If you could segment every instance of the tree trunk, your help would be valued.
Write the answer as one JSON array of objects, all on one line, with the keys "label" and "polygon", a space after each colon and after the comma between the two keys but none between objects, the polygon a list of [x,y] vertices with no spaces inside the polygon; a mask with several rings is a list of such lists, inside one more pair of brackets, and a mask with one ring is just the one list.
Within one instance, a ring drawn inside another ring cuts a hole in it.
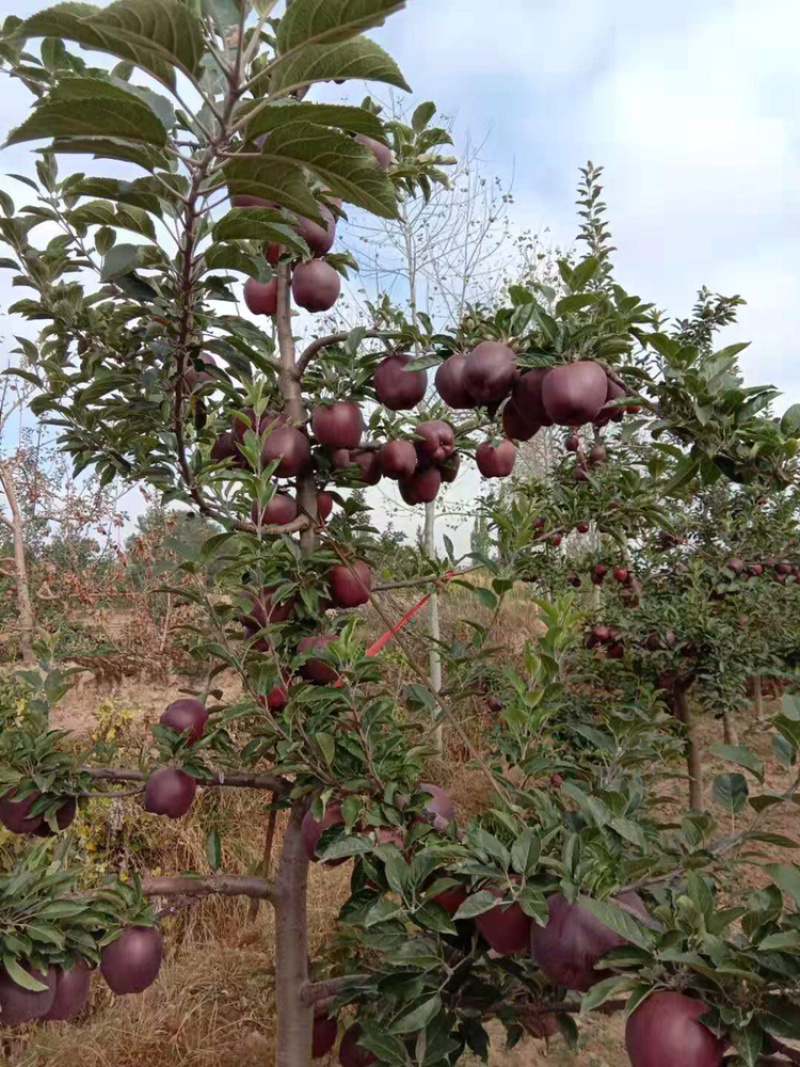
[{"label": "tree trunk", "polygon": [[756,676],[753,680],[753,687],[754,707],[756,718],[756,723],[759,728],[763,728],[766,723],[763,700],[762,685],[762,681],[760,676]]},{"label": "tree trunk", "polygon": [[684,724],[686,732],[686,749],[687,767],[689,779],[689,809],[704,811],[703,788],[703,780],[701,751],[697,739],[695,722],[689,708],[687,690],[679,686],[675,691],[673,702],[674,711],[677,718]]},{"label": "tree trunk", "polygon": [[734,713],[729,709],[723,710],[723,722],[724,740],[725,744],[734,746],[738,745],[738,735],[736,727]]},{"label": "tree trunk", "polygon": [[20,643],[23,661],[27,666],[36,662],[32,647],[35,634],[35,622],[30,593],[24,545],[24,529],[15,488],[11,466],[7,463],[0,463],[0,481],[7,499],[11,518],[6,520],[12,531],[14,551],[14,559],[17,588],[17,602],[19,621]]},{"label": "tree trunk", "polygon": [[284,840],[276,884],[275,919],[275,969],[277,1016],[277,1044],[276,1067],[308,1067],[311,1061],[313,1020],[313,1009],[303,1003],[302,992],[309,979],[308,964],[307,884],[308,864],[302,834],[302,823],[306,809],[305,803],[299,803],[292,808]]},{"label": "tree trunk", "polygon": [[[437,695],[441,689],[442,681],[442,673],[441,656],[438,644],[440,637],[439,604],[438,594],[434,592],[429,599],[428,624],[428,635],[430,639],[429,660],[429,668],[432,687]],[[436,506],[434,501],[425,505],[425,517],[424,538],[426,551],[432,559],[435,555],[435,524]],[[438,754],[443,754],[443,727],[440,723],[435,729],[434,742]]]}]

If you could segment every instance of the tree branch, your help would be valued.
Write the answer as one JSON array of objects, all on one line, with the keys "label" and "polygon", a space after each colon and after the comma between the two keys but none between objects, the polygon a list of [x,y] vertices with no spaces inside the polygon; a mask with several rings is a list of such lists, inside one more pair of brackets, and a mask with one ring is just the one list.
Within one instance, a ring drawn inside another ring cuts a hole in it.
[{"label": "tree branch", "polygon": [[244,896],[261,900],[272,900],[274,896],[273,884],[268,880],[260,877],[221,874],[201,877],[183,876],[150,877],[142,879],[142,893],[147,896],[175,896],[198,897],[213,895],[236,896]]},{"label": "tree branch", "polygon": [[[197,784],[202,787],[221,787],[246,788],[272,791],[279,795],[286,793],[291,787],[291,782],[279,776],[269,775],[226,774],[223,770],[212,771],[212,780],[197,779]],[[129,781],[134,782],[145,781],[147,776],[144,772],[131,770],[108,768],[83,767],[79,770],[97,780],[108,781]]]},{"label": "tree branch", "polygon": [[[296,373],[298,377],[302,376],[310,361],[324,348],[343,343],[349,338],[349,331],[325,336],[312,342],[304,351],[298,360],[296,366]],[[388,340],[401,337],[400,333],[375,330],[369,330],[364,333],[364,339],[377,339]]]},{"label": "tree branch", "polygon": [[374,979],[368,975],[346,975],[340,977],[324,980],[306,985],[301,992],[301,998],[306,1005],[313,1006],[347,991],[369,985]]}]

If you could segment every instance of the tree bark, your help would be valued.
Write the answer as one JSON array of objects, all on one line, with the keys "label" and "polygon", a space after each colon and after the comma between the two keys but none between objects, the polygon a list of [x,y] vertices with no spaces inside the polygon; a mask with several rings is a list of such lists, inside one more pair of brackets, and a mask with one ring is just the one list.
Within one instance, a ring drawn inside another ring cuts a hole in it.
[{"label": "tree bark", "polygon": [[704,811],[702,761],[701,752],[697,738],[695,722],[689,707],[687,691],[684,687],[679,686],[675,692],[673,700],[674,711],[677,718],[684,724],[686,733],[686,749],[687,767],[689,779],[689,809]]},{"label": "tree bark", "polygon": [[738,734],[736,726],[734,713],[729,709],[723,710],[723,722],[724,740],[725,744],[734,746],[738,745]]},{"label": "tree bark", "polygon": [[313,1010],[305,1001],[302,994],[308,983],[307,883],[308,865],[302,834],[302,823],[306,808],[303,802],[293,807],[284,839],[276,885],[275,908],[275,963],[277,1014],[277,1044],[276,1067],[308,1067],[311,1061],[313,1020]]},{"label": "tree bark", "polygon": [[35,620],[31,600],[24,545],[24,528],[13,478],[13,472],[9,462],[2,462],[0,466],[0,481],[7,499],[11,518],[5,521],[12,531],[17,592],[17,604],[19,619],[20,643],[23,661],[27,666],[35,663],[35,656],[32,648],[35,635]]},{"label": "tree bark", "polygon": [[756,718],[756,723],[758,727],[763,728],[766,722],[764,713],[764,709],[762,687],[762,681],[760,676],[756,676],[753,680],[753,687],[754,707]]},{"label": "tree bark", "polygon": [[[429,599],[428,623],[428,635],[430,640],[429,657],[429,669],[433,691],[438,695],[442,685],[442,674],[441,655],[438,643],[440,636],[439,602],[438,593],[434,591]],[[435,527],[436,507],[435,502],[426,504],[424,533],[425,549],[431,559],[435,557]],[[443,754],[443,727],[440,723],[436,728],[434,735],[434,743],[438,753]]]}]

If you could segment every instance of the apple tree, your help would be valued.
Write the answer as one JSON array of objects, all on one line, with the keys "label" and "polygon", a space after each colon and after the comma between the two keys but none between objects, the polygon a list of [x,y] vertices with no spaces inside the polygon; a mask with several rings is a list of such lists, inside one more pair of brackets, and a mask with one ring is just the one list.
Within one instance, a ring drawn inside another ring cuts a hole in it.
[{"label": "apple tree", "polygon": [[[37,202],[19,209],[4,195],[0,228],[16,283],[32,291],[10,310],[41,327],[20,371],[36,388],[33,411],[57,430],[76,471],[149,484],[162,498],[217,521],[221,530],[183,558],[172,594],[204,608],[209,622],[192,651],[209,676],[235,671],[242,696],[227,704],[212,687],[170,704],[153,730],[163,758],[133,770],[103,764],[48,727],[48,711],[69,686],[69,673],[46,646],[38,645],[38,669],[23,672],[33,694],[27,716],[8,718],[0,742],[0,820],[16,834],[39,838],[0,879],[0,1025],[76,1017],[84,1007],[95,965],[114,993],[134,995],[156,980],[164,949],[151,898],[241,895],[269,902],[274,909],[278,1067],[305,1067],[337,1044],[342,1067],[442,1065],[488,1049],[486,1020],[500,1019],[513,1043],[523,1035],[577,1037],[576,1014],[627,1009],[627,1047],[633,1067],[713,1067],[731,1046],[739,1063],[794,1054],[784,1039],[799,1036],[797,963],[800,868],[759,857],[764,810],[792,803],[800,778],[783,793],[750,796],[754,817],[731,832],[695,810],[678,824],[664,823],[656,800],[680,745],[651,688],[628,692],[600,707],[572,675],[583,619],[571,593],[540,604],[546,631],[515,665],[492,648],[492,627],[477,625],[448,651],[448,686],[438,695],[399,633],[410,677],[399,706],[379,656],[366,654],[354,610],[370,601],[388,626],[366,548],[373,533],[363,506],[344,491],[394,477],[410,506],[431,502],[469,454],[487,479],[511,474],[519,441],[554,423],[568,433],[642,413],[644,448],[670,443],[682,478],[755,480],[774,492],[793,481],[798,427],[741,407],[742,388],[711,389],[713,357],[657,333],[652,307],[612,282],[604,227],[588,187],[587,257],[561,268],[566,294],[552,305],[537,288],[512,288],[509,307],[467,314],[450,335],[363,327],[296,345],[294,307],[318,314],[334,305],[348,261],[333,250],[345,204],[383,217],[445,176],[436,149],[448,140],[423,111],[401,145],[369,108],[311,102],[307,93],[317,82],[367,78],[406,88],[395,62],[363,33],[404,5],[394,0],[293,0],[279,19],[271,2],[119,0],[103,9],[68,3],[4,25],[0,49],[6,71],[37,98],[8,143],[40,142],[34,177],[22,176]],[[200,788],[261,788],[287,817],[275,877],[221,871],[220,839],[209,840],[212,874],[147,876],[85,888],[71,856],[70,825],[84,797],[116,788],[133,783],[149,812],[182,819]],[[573,520],[609,523],[620,546],[663,520],[665,487],[625,466],[616,485],[601,486],[579,439],[571,489],[546,517],[532,497],[515,503],[502,561],[452,557],[406,584],[426,588],[485,567],[492,577],[474,596],[494,610],[537,554],[551,562]],[[424,774],[431,730],[440,720],[461,737],[493,796],[480,816],[460,822],[450,797]],[[330,953],[309,961],[306,889],[309,863],[352,864],[351,888]],[[503,711],[484,752],[471,745],[458,714],[487,670],[505,686]],[[720,889],[721,874],[742,862],[761,864],[759,887],[732,907]],[[60,172],[69,154],[122,164],[126,178]],[[234,313],[240,285],[249,311],[267,318],[266,330]],[[644,346],[660,353],[667,371],[654,374],[638,356]],[[795,762],[800,731],[786,727],[787,757]],[[440,399],[423,406],[429,367]],[[87,48],[96,67],[68,49]]]}]

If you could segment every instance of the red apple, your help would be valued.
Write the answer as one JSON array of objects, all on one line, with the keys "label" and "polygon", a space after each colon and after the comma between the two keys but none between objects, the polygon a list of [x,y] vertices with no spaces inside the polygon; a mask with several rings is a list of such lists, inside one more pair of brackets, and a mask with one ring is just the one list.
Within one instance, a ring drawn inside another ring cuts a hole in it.
[{"label": "red apple", "polygon": [[319,205],[319,213],[325,222],[324,226],[308,218],[302,216],[298,217],[299,224],[297,228],[298,233],[306,242],[314,257],[325,256],[332,248],[335,240],[336,228],[336,221],[334,215],[327,206]]},{"label": "red apple", "polygon": [[550,539],[550,543],[553,548],[558,548],[562,542],[563,539],[563,535],[559,533],[553,535]]},{"label": "red apple", "polygon": [[[304,817],[301,829],[304,849],[310,862],[318,862],[316,850],[323,833],[332,826],[345,823],[340,802],[330,802],[325,809],[325,813],[321,821],[317,820],[309,810]],[[335,867],[347,862],[348,856],[338,859],[323,862],[325,866]]]},{"label": "red apple", "polygon": [[734,573],[738,575],[741,574],[744,569],[744,563],[739,557],[730,557],[725,566]]},{"label": "red apple", "polygon": [[172,767],[161,767],[149,774],[145,785],[144,810],[151,813],[167,816],[172,819],[180,818],[188,812],[195,797],[197,785],[196,779],[182,770]]},{"label": "red apple", "polygon": [[335,1045],[338,1029],[336,1017],[328,1018],[324,1015],[318,1015],[314,1017],[312,1036],[312,1059],[319,1059],[328,1055]]},{"label": "red apple", "polygon": [[579,521],[576,525],[577,532],[581,534],[585,534],[589,532],[590,527],[588,523],[584,521]]},{"label": "red apple", "polygon": [[340,294],[341,284],[340,274],[324,260],[314,260],[297,265],[292,280],[292,295],[296,304],[300,307],[313,313],[326,312],[334,306]]},{"label": "red apple", "polygon": [[417,467],[417,455],[415,447],[410,441],[400,440],[393,440],[384,444],[379,451],[379,460],[382,473],[387,477],[398,480],[411,478]]},{"label": "red apple", "polygon": [[542,400],[548,416],[558,425],[579,426],[592,421],[604,405],[607,393],[607,376],[602,367],[590,359],[556,366],[545,375],[542,385]]},{"label": "red apple", "polygon": [[382,171],[387,172],[393,164],[394,158],[392,150],[386,145],[381,142],[362,134],[356,134],[354,140],[368,148],[372,153],[378,166]]},{"label": "red apple", "polygon": [[232,430],[237,441],[244,442],[247,432],[251,431],[258,436],[262,436],[271,428],[285,425],[286,417],[281,413],[265,410],[257,418],[253,408],[246,408],[234,415]]},{"label": "red apple", "polygon": [[537,424],[528,422],[519,411],[513,399],[509,399],[503,410],[502,419],[503,431],[507,438],[522,442],[530,440],[542,428]]},{"label": "red apple", "polygon": [[361,1028],[355,1023],[345,1033],[340,1044],[339,1055],[339,1062],[342,1067],[371,1067],[379,1061],[373,1053],[357,1044],[361,1035]]},{"label": "red apple", "polygon": [[203,703],[197,699],[183,698],[171,703],[165,710],[159,720],[162,725],[167,727],[179,734],[183,734],[188,731],[189,742],[197,742],[203,735],[209,713]]},{"label": "red apple", "polygon": [[597,441],[592,447],[589,454],[589,462],[593,465],[595,465],[606,461],[607,455],[607,451],[605,445]]},{"label": "red apple", "polygon": [[[65,797],[63,802],[56,812],[56,824],[59,831],[67,829],[73,822],[77,812],[77,800],[75,796]],[[41,825],[33,832],[35,836],[42,837],[48,837],[54,834],[44,816]]]},{"label": "red apple", "polygon": [[591,632],[597,642],[605,644],[609,642],[611,638],[611,631],[605,624],[598,624],[593,627]]},{"label": "red apple", "polygon": [[573,453],[578,452],[581,446],[581,440],[577,435],[573,434],[566,438],[565,445],[566,450]]},{"label": "red apple", "polygon": [[574,572],[569,575],[568,580],[570,584],[575,588],[580,588],[581,584],[581,578]]},{"label": "red apple", "polygon": [[231,458],[238,458],[239,454],[234,433],[230,431],[225,431],[219,435],[212,446],[210,453],[210,458],[213,463],[220,463]]},{"label": "red apple", "polygon": [[479,445],[476,452],[476,463],[481,474],[486,478],[501,478],[509,476],[513,469],[516,457],[516,447],[511,440],[505,440],[495,447],[489,439]]},{"label": "red apple", "polygon": [[4,967],[0,963],[0,1026],[14,1026],[41,1018],[51,1009],[56,995],[57,981],[56,968],[52,967],[45,973],[35,970],[27,961],[17,960],[21,967],[32,977],[47,986],[46,990],[38,992],[30,991],[15,983],[7,973]]},{"label": "red apple", "polygon": [[271,428],[264,439],[261,452],[262,461],[265,466],[276,460],[280,461],[273,474],[279,477],[294,477],[308,469],[311,463],[311,453],[309,441],[306,435],[296,428],[288,425],[278,425]]},{"label": "red apple", "polygon": [[33,816],[29,814],[32,807],[40,797],[41,793],[35,790],[23,799],[18,801],[13,799],[16,793],[15,789],[0,800],[0,822],[11,832],[17,834],[32,834],[40,828],[44,821],[44,816],[40,814]]},{"label": "red apple", "polygon": [[356,465],[360,470],[355,476],[357,481],[366,485],[374,486],[380,481],[382,474],[379,452],[375,450],[357,450],[350,453],[350,463]]},{"label": "red apple", "polygon": [[284,622],[291,616],[294,606],[294,600],[285,601],[279,604],[274,603],[272,598],[276,587],[265,587],[259,592],[247,591],[246,596],[249,614],[239,617],[242,624],[252,630],[256,631],[271,625]]},{"label": "red apple", "polygon": [[624,645],[620,642],[614,642],[608,647],[607,654],[608,658],[618,660],[624,658]]},{"label": "red apple", "polygon": [[[192,363],[187,366],[183,376],[184,385],[190,393],[201,388],[205,385],[214,381],[213,375],[205,371],[197,369],[197,367]],[[201,353],[199,356],[195,357],[197,361],[206,366],[216,367],[214,359],[209,354]]]},{"label": "red apple", "polygon": [[659,991],[650,994],[629,1016],[626,1026],[626,1047],[632,1067],[713,1067],[720,1067],[723,1061],[725,1043],[702,1024],[701,1017],[709,1011],[708,1006],[701,1001],[677,992]]},{"label": "red apple", "polygon": [[467,893],[465,887],[461,885],[457,885],[444,890],[431,900],[443,907],[451,917],[455,915],[461,906],[467,898]]},{"label": "red apple", "polygon": [[324,521],[329,517],[333,510],[334,500],[332,496],[329,492],[323,490],[318,493],[317,502],[318,515],[320,520]]},{"label": "red apple", "polygon": [[512,399],[519,413],[530,425],[540,426],[550,426],[553,422],[545,409],[542,397],[542,388],[544,379],[548,373],[547,368],[535,368],[522,374],[514,383],[512,393]]},{"label": "red apple", "polygon": [[[531,925],[531,921],[519,904],[515,903],[499,905],[475,917],[475,923],[480,933],[494,951],[500,955],[512,955],[521,953],[529,947]],[[493,888],[489,891],[500,898],[504,893],[499,889]]]},{"label": "red apple", "polygon": [[436,467],[428,467],[417,471],[411,478],[399,480],[399,489],[402,499],[411,506],[432,502],[438,494],[442,481],[441,471]]},{"label": "red apple", "polygon": [[412,356],[400,353],[393,353],[382,360],[376,369],[374,376],[374,384],[378,398],[383,405],[393,411],[412,410],[424,397],[427,390],[428,379],[426,370],[407,371],[405,368],[414,361]]},{"label": "red apple", "polygon": [[461,464],[461,458],[459,454],[455,452],[440,464],[438,468],[441,474],[441,479],[443,483],[452,483],[456,480]]},{"label": "red apple", "polygon": [[269,710],[278,711],[282,710],[288,703],[289,699],[289,691],[286,685],[278,683],[266,695],[265,697],[261,698]]},{"label": "red apple", "polygon": [[160,932],[154,927],[131,926],[122,930],[120,936],[101,950],[101,972],[106,982],[113,992],[120,995],[144,992],[156,979],[163,959],[163,945]]},{"label": "red apple", "polygon": [[[603,924],[585,906],[578,903],[569,904],[563,894],[557,893],[548,899],[549,919],[544,927],[533,923],[531,937],[531,949],[533,957],[546,976],[556,985],[571,990],[585,992],[597,982],[608,976],[608,972],[595,970],[596,963],[611,950],[627,944],[626,940]],[[641,898],[634,891],[618,895],[617,902],[629,906],[643,917],[647,914]]]},{"label": "red apple", "polygon": [[[300,669],[300,673],[306,680],[316,684],[327,685],[332,684],[338,680],[338,673],[335,668],[324,660],[312,658],[307,660]],[[317,649],[323,649],[336,642],[338,638],[334,635],[316,635],[302,638],[298,645],[298,652],[302,654]]]},{"label": "red apple", "polygon": [[443,401],[450,407],[456,410],[465,410],[472,409],[476,406],[476,402],[467,389],[464,381],[467,362],[467,356],[462,353],[455,353],[438,367],[435,377],[435,387]]},{"label": "red apple", "polygon": [[592,571],[593,575],[601,579],[602,579],[606,576],[608,572],[608,568],[602,563],[598,563],[593,567]]},{"label": "red apple", "polygon": [[261,314],[273,317],[277,311],[278,289],[278,280],[275,276],[270,282],[261,284],[255,278],[249,278],[245,283],[243,293],[246,306],[252,314]]},{"label": "red apple", "polygon": [[298,507],[295,498],[285,493],[275,493],[269,503],[264,509],[260,509],[257,500],[252,504],[251,519],[255,526],[283,526],[291,523],[298,517]]},{"label": "red apple", "polygon": [[330,449],[354,449],[359,445],[363,431],[363,420],[359,406],[351,401],[340,401],[335,403],[319,405],[312,413],[311,424],[313,433],[320,445]]},{"label": "red apple", "polygon": [[[604,406],[593,421],[596,426],[601,427],[605,425],[610,421],[620,422],[623,419],[625,411],[624,407],[614,407]],[[626,395],[625,390],[619,385],[608,378],[607,382],[606,405],[621,398]]]},{"label": "red apple", "polygon": [[344,565],[334,566],[329,573],[329,581],[331,596],[335,606],[344,609],[353,608],[369,602],[372,579],[371,571],[368,565],[362,560],[358,560],[353,563],[352,568]]},{"label": "red apple", "polygon": [[447,459],[455,450],[455,436],[452,427],[447,423],[441,420],[431,420],[417,424],[415,431],[420,440],[418,447],[422,456],[431,462],[438,464]]},{"label": "red apple", "polygon": [[616,582],[623,584],[628,581],[629,573],[627,569],[623,567],[616,567],[613,572],[613,577]]},{"label": "red apple", "polygon": [[46,1013],[40,1017],[44,1021],[69,1021],[79,1016],[85,1009],[88,1002],[91,984],[91,971],[86,960],[79,960],[72,969],[67,970],[58,965],[54,968],[56,979],[55,995],[52,1006]]},{"label": "red apple", "polygon": [[500,401],[509,394],[516,375],[516,355],[510,347],[494,341],[484,341],[467,355],[463,381],[468,393],[480,404],[489,404]]}]

